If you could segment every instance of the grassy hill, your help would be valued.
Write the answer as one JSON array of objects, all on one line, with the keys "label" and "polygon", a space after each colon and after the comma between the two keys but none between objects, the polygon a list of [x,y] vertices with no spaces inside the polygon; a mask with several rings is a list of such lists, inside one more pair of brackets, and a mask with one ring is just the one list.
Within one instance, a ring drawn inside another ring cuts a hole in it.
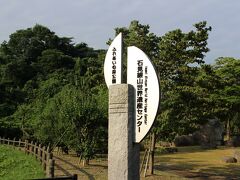
[{"label": "grassy hill", "polygon": [[16,180],[14,179],[20,180],[34,178],[39,178],[44,177],[44,172],[39,162],[33,157],[29,155],[23,154],[25,153],[18,150],[13,149],[13,147],[3,146],[5,145],[0,145],[0,180]]}]

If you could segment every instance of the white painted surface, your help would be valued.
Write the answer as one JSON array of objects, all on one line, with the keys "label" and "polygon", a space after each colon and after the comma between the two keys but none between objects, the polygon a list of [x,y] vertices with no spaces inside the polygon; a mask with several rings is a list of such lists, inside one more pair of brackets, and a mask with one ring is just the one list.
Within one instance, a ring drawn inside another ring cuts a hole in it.
[{"label": "white painted surface", "polygon": [[156,116],[158,110],[159,100],[159,83],[156,72],[151,62],[145,53],[137,47],[132,46],[128,47],[127,70],[127,83],[133,85],[136,91],[135,111],[135,135],[134,142],[138,143],[145,137],[152,126]]},{"label": "white painted surface", "polygon": [[120,33],[113,41],[110,46],[108,50],[105,58],[104,67],[104,73],[105,81],[108,87],[111,85],[116,84],[121,84],[122,80],[122,34]]}]

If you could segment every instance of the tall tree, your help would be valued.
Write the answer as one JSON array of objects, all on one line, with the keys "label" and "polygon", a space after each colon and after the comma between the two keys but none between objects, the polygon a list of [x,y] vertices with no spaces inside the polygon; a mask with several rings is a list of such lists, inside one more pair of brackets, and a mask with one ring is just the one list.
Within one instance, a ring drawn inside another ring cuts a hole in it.
[{"label": "tall tree", "polygon": [[171,139],[177,134],[188,133],[195,129],[194,124],[198,123],[198,117],[197,112],[198,104],[193,102],[198,98],[197,90],[195,87],[195,80],[199,73],[199,69],[195,64],[204,65],[204,54],[209,51],[207,46],[208,34],[212,27],[207,27],[206,22],[201,22],[194,25],[197,30],[184,33],[180,29],[171,31],[162,36],[159,45],[159,57],[154,61],[157,67],[158,72],[160,76],[161,92],[161,110],[158,117],[160,124],[159,133],[162,138],[167,137]]},{"label": "tall tree", "polygon": [[[178,29],[167,33],[161,37],[156,36],[155,34],[150,32],[150,26],[141,24],[137,21],[131,21],[129,28],[116,28],[116,34],[122,31],[124,39],[123,41],[125,46],[136,46],[145,52],[155,64],[160,80],[161,93],[160,102],[160,110],[158,114],[158,121],[156,122],[154,132],[158,131],[158,136],[152,135],[153,139],[151,144],[155,146],[155,137],[159,137],[163,139],[169,138],[169,140],[174,138],[175,135],[185,133],[192,131],[191,127],[196,127],[196,125],[199,121],[197,111],[198,105],[193,101],[198,99],[196,87],[194,89],[194,83],[199,71],[197,67],[193,67],[192,64],[204,64],[204,54],[210,50],[207,47],[208,34],[212,27],[207,27],[207,22],[201,22],[194,25],[195,30],[185,33]],[[154,159],[154,147],[151,146],[152,154],[150,159]],[[153,161],[152,163],[151,168],[153,165]]]},{"label": "tall tree", "polygon": [[223,58],[223,57],[217,59],[215,65],[213,65],[213,67],[217,75],[221,81],[219,82],[223,85],[222,86],[221,88],[216,89],[215,95],[214,97],[219,108],[217,110],[217,116],[224,122],[225,122],[227,129],[227,133],[228,139],[233,135],[239,135],[240,133],[240,108],[239,110],[240,104],[240,60],[228,57]]}]

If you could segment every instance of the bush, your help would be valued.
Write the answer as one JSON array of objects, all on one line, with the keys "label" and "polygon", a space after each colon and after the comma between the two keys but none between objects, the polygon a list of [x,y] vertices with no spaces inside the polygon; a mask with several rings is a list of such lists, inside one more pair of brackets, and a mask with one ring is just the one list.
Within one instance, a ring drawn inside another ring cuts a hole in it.
[{"label": "bush", "polygon": [[194,144],[193,137],[191,136],[185,135],[181,135],[183,136],[177,136],[174,141],[174,143],[176,147],[183,146],[192,146]]},{"label": "bush", "polygon": [[175,147],[161,147],[157,149],[156,152],[158,154],[166,154],[178,152],[178,149]]}]

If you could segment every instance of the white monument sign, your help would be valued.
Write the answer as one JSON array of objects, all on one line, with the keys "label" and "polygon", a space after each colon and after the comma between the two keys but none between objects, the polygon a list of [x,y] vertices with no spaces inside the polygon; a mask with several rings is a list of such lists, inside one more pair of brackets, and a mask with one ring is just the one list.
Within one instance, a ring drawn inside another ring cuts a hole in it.
[{"label": "white monument sign", "polygon": [[159,83],[156,72],[151,62],[145,53],[136,47],[132,46],[128,48],[128,54],[127,63],[128,61],[127,70],[127,83],[133,85],[136,91],[135,98],[135,142],[138,143],[146,136],[152,125],[154,121],[158,110],[159,100]]},{"label": "white monument sign", "polygon": [[[133,118],[134,124],[134,129],[135,133],[134,142],[138,143],[145,137],[152,126],[156,116],[158,110],[159,100],[159,83],[156,72],[151,62],[145,53],[136,47],[132,46],[128,48],[127,63],[127,83],[132,85],[135,89],[135,118]],[[110,46],[107,52],[104,65],[104,75],[106,83],[108,87],[114,84],[122,84],[122,34],[120,33],[113,41]]]},{"label": "white monument sign", "polygon": [[122,34],[120,33],[113,41],[110,46],[108,50],[105,58],[104,69],[104,73],[105,81],[108,87],[111,85],[116,84],[121,84],[122,80]]}]

